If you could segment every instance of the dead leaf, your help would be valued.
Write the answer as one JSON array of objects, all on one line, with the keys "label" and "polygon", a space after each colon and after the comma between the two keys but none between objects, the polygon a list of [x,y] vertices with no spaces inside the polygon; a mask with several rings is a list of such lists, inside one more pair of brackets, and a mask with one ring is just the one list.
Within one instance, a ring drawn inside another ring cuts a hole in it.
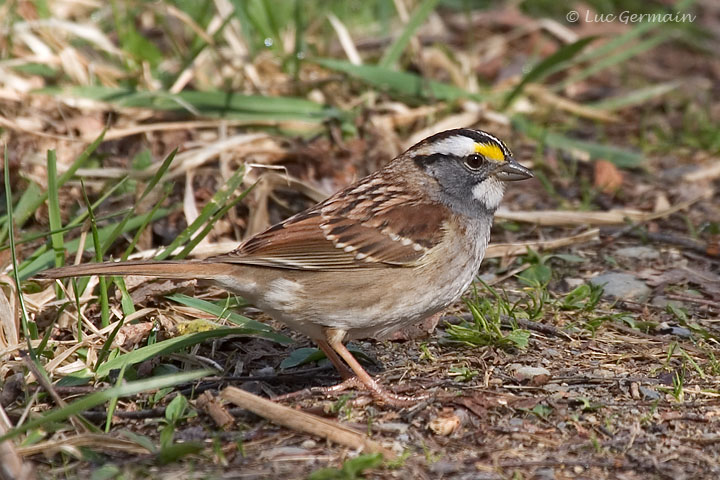
[{"label": "dead leaf", "polygon": [[0,287],[0,347],[6,347],[16,345],[19,341],[19,319],[15,311],[14,291],[10,285],[8,288],[11,290],[10,299],[6,295],[4,289]]},{"label": "dead leaf", "polygon": [[124,325],[117,334],[114,341],[114,345],[120,347],[127,349],[131,349],[135,347],[148,336],[153,327],[154,322],[143,322],[143,323]]},{"label": "dead leaf", "polygon": [[453,412],[447,412],[434,418],[428,423],[427,428],[431,430],[435,434],[441,436],[449,436],[461,426],[461,419]]},{"label": "dead leaf", "polygon": [[671,204],[667,196],[664,192],[658,192],[656,196],[653,212],[656,213],[665,211],[671,208]]},{"label": "dead leaf", "polygon": [[595,162],[594,169],[594,180],[595,186],[604,193],[609,194],[613,194],[619,190],[623,182],[623,175],[617,167],[611,162],[604,160],[599,160]]}]

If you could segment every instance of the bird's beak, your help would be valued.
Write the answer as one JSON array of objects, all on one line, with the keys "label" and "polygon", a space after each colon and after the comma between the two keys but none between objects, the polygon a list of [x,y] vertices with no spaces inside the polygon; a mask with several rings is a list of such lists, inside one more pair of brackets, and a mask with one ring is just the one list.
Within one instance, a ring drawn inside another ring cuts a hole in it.
[{"label": "bird's beak", "polygon": [[521,165],[511,157],[494,169],[493,173],[499,180],[506,181],[517,181],[531,178],[535,175],[529,169]]}]

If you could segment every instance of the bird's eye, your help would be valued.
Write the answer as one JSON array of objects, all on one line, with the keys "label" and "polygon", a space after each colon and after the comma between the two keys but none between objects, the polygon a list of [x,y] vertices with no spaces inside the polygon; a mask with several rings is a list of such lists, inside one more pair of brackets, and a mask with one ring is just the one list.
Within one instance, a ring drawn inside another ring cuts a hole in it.
[{"label": "bird's eye", "polygon": [[485,162],[484,158],[478,154],[471,154],[465,158],[464,162],[467,167],[472,170],[478,170],[482,167]]}]

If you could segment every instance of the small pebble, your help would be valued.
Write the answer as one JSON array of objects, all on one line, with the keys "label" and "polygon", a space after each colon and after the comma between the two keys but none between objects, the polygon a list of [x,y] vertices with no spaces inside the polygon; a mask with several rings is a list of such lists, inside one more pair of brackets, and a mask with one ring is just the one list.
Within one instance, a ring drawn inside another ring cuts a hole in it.
[{"label": "small pebble", "polygon": [[625,299],[643,301],[649,297],[651,290],[645,283],[629,273],[613,272],[609,272],[590,279],[590,283],[594,285],[602,285],[604,289],[604,295],[619,299]]},{"label": "small pebble", "polygon": [[559,357],[562,355],[558,350],[551,348],[547,348],[542,351],[543,356],[548,357],[552,357],[554,358]]},{"label": "small pebble", "polygon": [[688,338],[692,336],[692,332],[688,329],[684,327],[670,325],[668,322],[663,322],[658,324],[655,330],[659,333],[673,335],[684,338]]},{"label": "small pebble", "polygon": [[409,427],[409,425],[405,423],[397,422],[388,422],[386,423],[378,424],[374,426],[380,431],[388,433],[406,433]]},{"label": "small pebble", "polygon": [[554,384],[549,384],[544,387],[545,390],[549,392],[568,392],[570,387],[566,385],[562,385],[553,383]]},{"label": "small pebble", "polygon": [[511,418],[508,423],[512,427],[519,427],[523,426],[524,421],[520,418],[514,417],[515,418]]},{"label": "small pebble", "polygon": [[643,386],[639,386],[639,389],[642,394],[645,398],[645,399],[654,400],[660,399],[661,397],[659,393],[651,389],[647,388]]},{"label": "small pebble", "polygon": [[436,474],[443,475],[454,473],[458,471],[460,467],[457,462],[445,461],[440,461],[433,463],[430,467],[431,472]]},{"label": "small pebble", "polygon": [[673,300],[668,299],[665,295],[659,295],[652,298],[651,304],[656,307],[665,308],[670,304],[676,308],[683,308],[683,303],[679,301]]},{"label": "small pebble", "polygon": [[619,249],[614,252],[614,256],[632,260],[652,260],[660,258],[660,253],[655,249],[648,246],[634,246],[632,247],[627,247]]},{"label": "small pebble", "polygon": [[515,378],[519,381],[530,381],[534,385],[540,385],[546,383],[551,378],[551,374],[549,370],[543,367],[519,366],[513,369]]},{"label": "small pebble", "polygon": [[300,447],[304,449],[312,449],[316,447],[317,446],[317,442],[316,441],[311,439],[307,439],[301,443]]},{"label": "small pebble", "polygon": [[262,368],[253,372],[255,376],[268,376],[273,375],[275,374],[275,370],[272,366],[268,366],[263,368]]},{"label": "small pebble", "polygon": [[554,469],[550,468],[541,468],[536,471],[532,478],[539,480],[555,480],[556,478]]}]

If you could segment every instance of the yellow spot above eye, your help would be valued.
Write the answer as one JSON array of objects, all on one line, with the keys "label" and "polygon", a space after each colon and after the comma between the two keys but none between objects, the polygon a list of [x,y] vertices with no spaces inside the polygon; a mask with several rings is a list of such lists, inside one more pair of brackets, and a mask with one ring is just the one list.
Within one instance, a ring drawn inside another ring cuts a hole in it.
[{"label": "yellow spot above eye", "polygon": [[485,157],[486,159],[497,162],[505,162],[505,156],[500,147],[494,144],[485,144],[475,143],[475,152]]}]

